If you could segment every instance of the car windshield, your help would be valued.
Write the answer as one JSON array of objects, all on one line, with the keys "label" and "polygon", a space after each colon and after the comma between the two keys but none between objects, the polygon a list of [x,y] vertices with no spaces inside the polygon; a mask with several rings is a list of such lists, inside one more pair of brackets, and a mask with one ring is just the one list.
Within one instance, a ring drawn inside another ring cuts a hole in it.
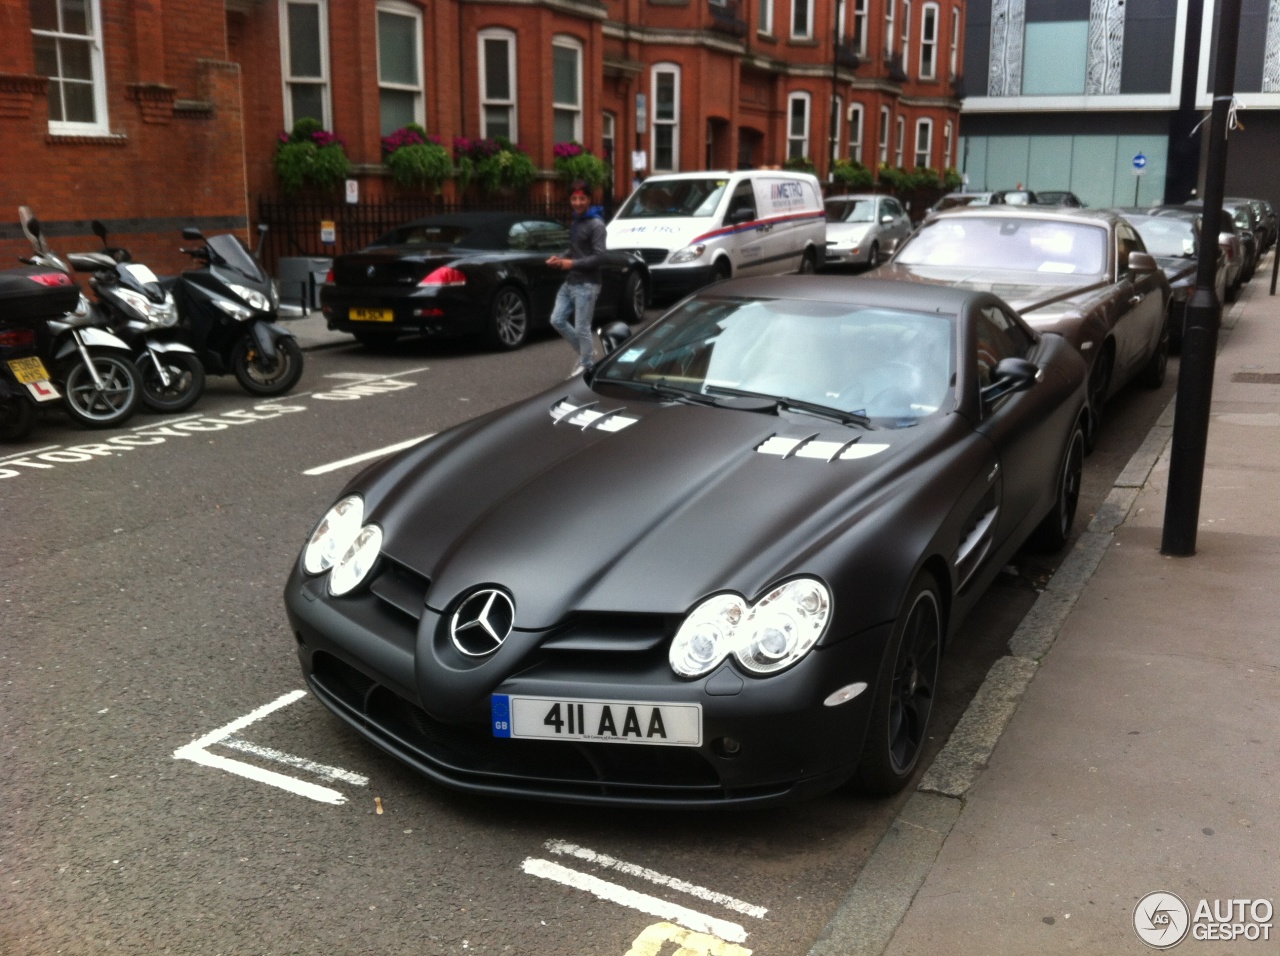
[{"label": "car windshield", "polygon": [[951,316],[836,302],[783,299],[766,300],[707,296],[690,299],[632,340],[628,347],[604,364],[592,384],[626,383],[705,396],[750,394],[808,405],[811,412],[824,409],[881,420],[879,424],[903,427],[942,408],[951,395],[954,367],[954,323]]},{"label": "car windshield", "polygon": [[825,208],[827,221],[834,223],[869,223],[875,221],[875,200],[859,199],[855,200],[845,199],[834,199],[826,201]]},{"label": "car windshield", "polygon": [[1098,275],[1105,273],[1107,231],[1104,227],[1026,217],[958,217],[944,217],[926,223],[898,254],[896,262],[907,265],[951,266],[996,271],[1027,271],[1051,274],[1075,274]]},{"label": "car windshield", "polygon": [[391,246],[462,245],[474,228],[468,225],[448,224],[410,224],[396,229],[382,236],[373,243],[373,247]]},{"label": "car windshield", "polygon": [[656,180],[644,182],[627,201],[617,215],[616,219],[657,218],[703,218],[713,216],[727,185],[727,180],[723,178],[707,178],[703,179]]},{"label": "car windshield", "polygon": [[963,206],[974,205],[988,205],[989,196],[985,194],[955,194],[944,196],[937,201],[932,208],[937,211]]},{"label": "car windshield", "polygon": [[1188,220],[1168,217],[1130,217],[1129,221],[1138,231],[1148,252],[1157,257],[1180,257],[1191,258],[1196,255],[1196,243],[1195,230],[1192,222]]}]

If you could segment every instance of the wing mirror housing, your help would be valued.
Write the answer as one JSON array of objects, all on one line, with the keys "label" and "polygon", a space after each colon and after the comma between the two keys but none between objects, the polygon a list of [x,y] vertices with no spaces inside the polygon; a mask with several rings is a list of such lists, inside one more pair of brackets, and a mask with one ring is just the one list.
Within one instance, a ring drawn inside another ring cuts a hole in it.
[{"label": "wing mirror housing", "polygon": [[1025,359],[1016,357],[1007,357],[999,362],[995,368],[992,383],[981,390],[981,396],[984,406],[989,407],[1001,398],[1014,392],[1027,390],[1043,378],[1043,371],[1035,364]]},{"label": "wing mirror housing", "polygon": [[888,224],[894,222],[894,216],[887,214],[881,216],[880,222],[883,224]]},{"label": "wing mirror housing", "polygon": [[752,220],[756,217],[754,213],[750,208],[741,207],[731,211],[726,218],[726,224],[732,225],[744,223]]},{"label": "wing mirror housing", "polygon": [[203,240],[203,233],[198,227],[183,227],[182,234],[183,239],[196,241]]},{"label": "wing mirror housing", "polygon": [[1152,273],[1158,271],[1158,266],[1155,260],[1149,253],[1137,251],[1134,251],[1129,254],[1128,265],[1129,270],[1135,273],[1140,274]]}]

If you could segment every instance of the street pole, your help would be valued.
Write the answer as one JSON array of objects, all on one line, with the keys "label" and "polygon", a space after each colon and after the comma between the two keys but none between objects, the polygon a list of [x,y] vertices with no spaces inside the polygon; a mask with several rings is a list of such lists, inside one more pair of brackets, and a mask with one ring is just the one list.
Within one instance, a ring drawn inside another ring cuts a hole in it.
[{"label": "street pole", "polygon": [[834,12],[832,66],[832,95],[829,122],[829,148],[827,182],[832,184],[834,167],[838,157],[838,133],[839,115],[837,107],[839,61],[841,37],[840,22],[840,13],[843,0],[835,0]]},{"label": "street pole", "polygon": [[1202,489],[1217,342],[1222,306],[1215,292],[1216,255],[1225,187],[1228,125],[1236,68],[1241,0],[1222,0],[1217,4],[1218,26],[1214,55],[1215,65],[1212,109],[1209,120],[1209,141],[1196,287],[1187,307],[1179,373],[1161,553],[1174,556],[1194,555]]}]

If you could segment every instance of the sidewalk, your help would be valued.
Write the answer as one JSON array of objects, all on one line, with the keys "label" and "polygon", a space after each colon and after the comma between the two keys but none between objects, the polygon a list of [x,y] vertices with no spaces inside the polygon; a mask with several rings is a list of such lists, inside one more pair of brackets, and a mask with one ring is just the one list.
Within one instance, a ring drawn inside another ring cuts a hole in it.
[{"label": "sidewalk", "polygon": [[[1169,461],[1172,404],[1010,643],[1010,656],[998,661],[963,720],[876,851],[810,956],[869,956],[1151,953],[1135,928],[1135,906],[1151,892],[1174,893],[1185,903],[1193,918],[1178,953],[1280,953],[1280,919],[1259,903],[1259,922],[1271,922],[1270,941],[1206,941],[1205,922],[1193,919],[1202,900],[1225,911],[1229,900],[1280,900],[1280,537],[1280,297],[1269,297],[1269,258],[1235,304],[1227,308],[1220,336],[1196,555],[1185,559],[1159,555]],[[1249,934],[1265,932],[1237,909],[1226,922]],[[1176,912],[1165,944],[1181,929]]]},{"label": "sidewalk", "polygon": [[293,333],[303,351],[350,344],[354,344],[355,340],[351,334],[328,329],[321,311],[315,310],[302,317],[294,318],[279,317],[278,321],[288,330]]}]

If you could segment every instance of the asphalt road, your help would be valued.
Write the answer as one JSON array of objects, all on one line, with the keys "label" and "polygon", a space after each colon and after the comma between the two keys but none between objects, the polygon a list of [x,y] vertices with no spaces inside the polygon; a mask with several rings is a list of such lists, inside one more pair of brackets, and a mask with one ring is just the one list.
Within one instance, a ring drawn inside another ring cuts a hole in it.
[{"label": "asphalt road", "polygon": [[[311,352],[298,390],[276,401],[255,401],[227,378],[214,380],[194,413],[176,417],[139,416],[122,429],[90,433],[54,413],[25,444],[0,448],[0,764],[4,778],[0,838],[0,951],[9,956],[52,954],[512,953],[545,956],[671,956],[681,933],[665,929],[675,906],[708,918],[701,953],[804,954],[842,900],[903,800],[871,800],[843,791],[788,808],[736,813],[659,813],[571,808],[456,795],[438,788],[372,748],[305,694],[280,596],[287,570],[318,517],[362,465],[335,463],[432,433],[555,383],[571,367],[572,353],[559,339],[544,338],[509,356],[425,343],[385,356],[350,347]],[[950,652],[935,727],[936,751],[1053,568],[1057,557],[1020,555],[984,599]],[[1078,532],[1172,395],[1177,363],[1161,391],[1128,389],[1115,399],[1098,449],[1087,461]]]}]

